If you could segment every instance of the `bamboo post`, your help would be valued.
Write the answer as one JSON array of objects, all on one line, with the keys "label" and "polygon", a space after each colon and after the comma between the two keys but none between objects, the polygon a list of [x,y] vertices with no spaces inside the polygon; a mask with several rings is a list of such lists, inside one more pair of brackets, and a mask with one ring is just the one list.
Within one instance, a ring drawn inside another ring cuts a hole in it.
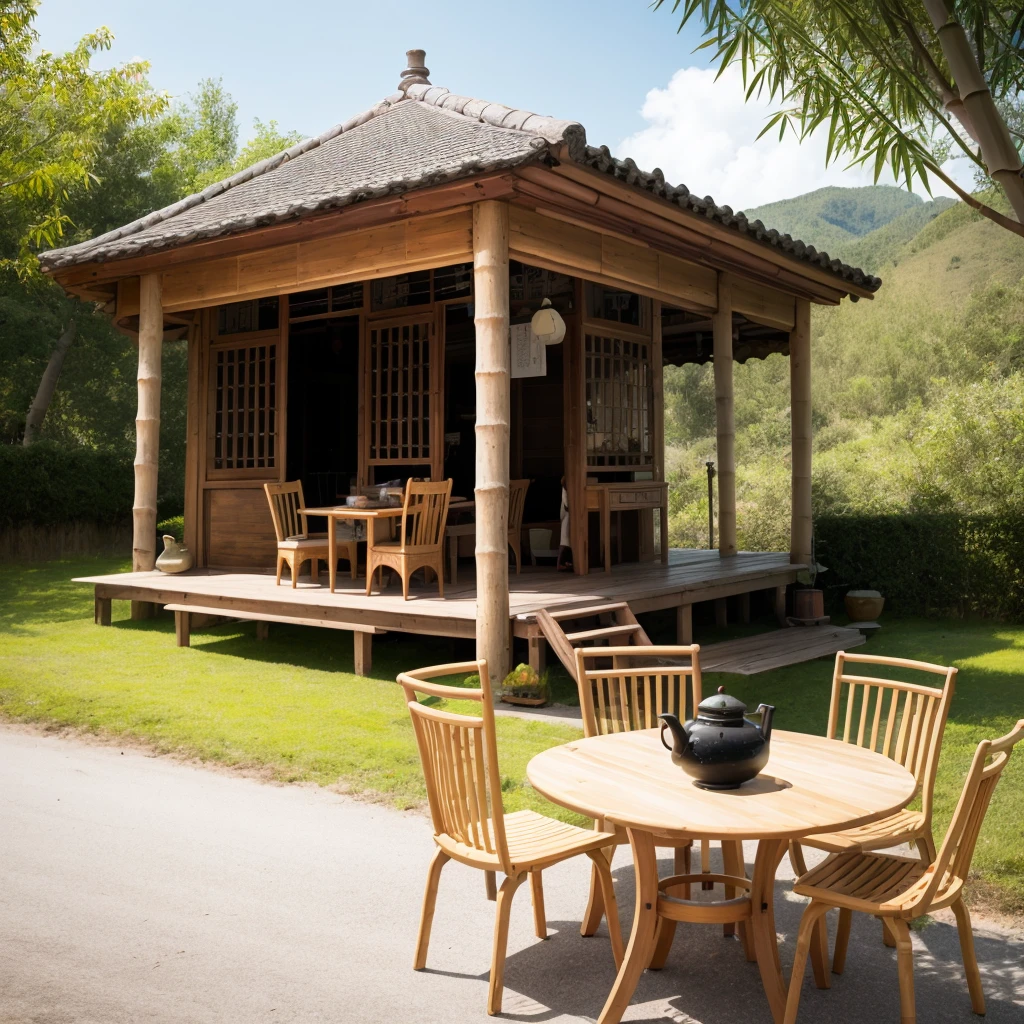
[{"label": "bamboo post", "polygon": [[731,556],[737,553],[736,535],[735,440],[733,374],[733,334],[731,290],[728,278],[725,274],[719,274],[718,291],[718,310],[713,316],[713,360],[715,391],[717,434],[718,523],[718,548],[720,556]]},{"label": "bamboo post", "polygon": [[[133,571],[148,571],[154,568],[156,553],[156,529],[163,323],[161,300],[161,280],[159,274],[145,274],[140,278],[140,308],[138,354],[138,402],[136,424],[135,491],[133,509]],[[133,604],[133,618],[145,614]]]},{"label": "bamboo post", "polygon": [[477,591],[477,658],[488,661],[491,678],[500,683],[509,671],[510,637],[507,532],[510,436],[510,397],[508,208],[505,202],[483,201],[473,206],[474,288],[476,347],[475,377],[476,395],[476,439],[475,486],[476,520],[475,547]]},{"label": "bamboo post", "polygon": [[794,330],[790,333],[790,384],[791,388],[792,478],[791,563],[808,565],[811,560],[812,523],[811,500],[811,465],[812,455],[810,317],[810,304],[808,300],[797,298]]}]

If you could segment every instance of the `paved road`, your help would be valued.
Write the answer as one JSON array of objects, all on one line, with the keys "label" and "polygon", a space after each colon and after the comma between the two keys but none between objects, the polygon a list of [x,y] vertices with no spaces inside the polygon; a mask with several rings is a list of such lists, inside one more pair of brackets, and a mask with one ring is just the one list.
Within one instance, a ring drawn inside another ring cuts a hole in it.
[{"label": "paved road", "polygon": [[[335,1022],[482,1022],[484,1012],[493,905],[485,901],[480,874],[452,864],[444,870],[428,972],[410,970],[423,877],[432,846],[429,825],[421,815],[372,806],[315,788],[273,786],[164,759],[0,726],[0,1020],[4,1024],[125,1024]],[[582,940],[577,931],[589,874],[582,860],[544,873],[552,937],[542,944],[533,937],[527,888],[513,909],[505,1009],[514,1020],[559,1023],[594,1020],[614,977],[606,936]],[[667,970],[645,975],[627,1020],[719,1024],[770,1024],[755,966],[744,963],[736,943],[703,928],[681,926]],[[849,1023],[899,1020],[895,965],[872,920],[856,925],[847,971],[827,993],[806,987],[801,1021]],[[954,929],[938,922],[918,933],[918,1019],[923,1023],[972,1020]],[[989,1024],[1021,1020],[1024,1001],[1024,944],[992,929],[979,929],[978,951],[986,981]],[[780,896],[779,922],[786,963],[801,904]],[[623,854],[617,875],[624,921],[631,919],[632,873]]]}]

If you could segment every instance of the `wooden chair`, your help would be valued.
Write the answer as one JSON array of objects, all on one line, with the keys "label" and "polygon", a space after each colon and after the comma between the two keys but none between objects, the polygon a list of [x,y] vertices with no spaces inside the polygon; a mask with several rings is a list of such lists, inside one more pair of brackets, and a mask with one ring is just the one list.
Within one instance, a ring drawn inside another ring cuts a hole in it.
[{"label": "wooden chair", "polygon": [[433,571],[438,578],[439,594],[443,598],[443,554],[445,530],[452,484],[452,479],[441,482],[409,482],[406,487],[399,537],[396,541],[376,543],[368,548],[366,595],[370,596],[374,571],[379,569],[382,585],[384,567],[392,569],[401,576],[404,600],[408,600],[409,580],[413,572],[424,568],[425,581],[429,582],[428,572]]},{"label": "wooden chair", "polygon": [[[509,486],[508,543],[515,557],[517,574],[521,573],[521,537],[525,497],[531,481],[526,480],[511,480]],[[449,548],[449,580],[453,585],[457,582],[458,542],[460,536],[475,536],[475,522],[467,522],[448,526],[445,532]]]},{"label": "wooden chair", "polygon": [[796,880],[794,891],[812,900],[802,915],[785,1013],[785,1024],[795,1024],[807,957],[824,914],[835,906],[848,916],[857,911],[881,917],[896,946],[901,1002],[901,1024],[914,1024],[916,1018],[913,977],[913,952],[908,922],[949,906],[955,915],[972,1007],[976,1014],[985,1014],[984,996],[975,954],[969,912],[962,898],[979,832],[994,790],[1015,744],[1024,739],[1024,718],[1012,732],[996,740],[984,740],[978,746],[960,798],[939,853],[930,862],[870,852],[850,851],[835,853]]},{"label": "wooden chair", "polygon": [[[292,589],[296,588],[300,567],[305,561],[309,561],[312,582],[318,582],[318,561],[329,562],[329,549],[326,533],[309,534],[307,527],[307,516],[301,510],[305,508],[305,504],[301,480],[279,484],[264,483],[264,488],[269,504],[277,541],[276,582],[280,584],[283,566],[287,564],[290,568]],[[358,542],[354,540],[336,542],[340,557],[345,557],[349,561],[352,580],[356,578],[358,562]]]},{"label": "wooden chair", "polygon": [[[694,717],[703,696],[698,646],[641,646],[575,648],[576,673],[585,737],[659,727],[658,713],[671,712],[683,720]],[[693,882],[712,889],[714,880],[724,885],[726,900],[734,899],[736,889],[747,888],[741,842],[722,842],[723,875],[711,875],[708,841],[701,842],[701,874],[690,874],[692,840],[682,840],[677,843],[658,841],[674,850],[675,874],[664,882],[671,894],[666,902],[682,904],[674,895],[677,889],[683,901],[689,901]],[[659,922],[659,938],[650,967],[658,969],[664,966],[674,936],[676,921],[691,919],[684,915]],[[601,892],[596,873],[592,875],[590,898],[581,931],[583,935],[592,935],[601,921]],[[755,957],[745,925],[740,923],[740,934],[748,960]],[[723,923],[725,934],[734,934],[737,921],[720,914],[713,923]],[[697,923],[704,923],[704,911],[691,915]],[[707,910],[713,903],[692,904]],[[609,859],[615,847],[608,847]],[[620,834],[618,844],[626,842]]]},{"label": "wooden chair", "polygon": [[[622,962],[623,946],[609,864],[602,850],[617,840],[611,835],[584,829],[552,819],[531,810],[504,813],[497,752],[492,695],[486,661],[435,666],[398,675],[408,703],[423,768],[437,849],[429,867],[413,969],[425,968],[440,872],[449,859],[486,871],[490,879],[499,870],[506,876],[498,891],[488,999],[488,1014],[501,1012],[504,964],[511,903],[516,890],[529,877],[531,881],[535,929],[539,938],[547,938],[541,875],[542,869],[583,853],[590,857],[599,876],[606,904],[612,950],[616,967]],[[455,714],[418,703],[418,694],[480,704],[480,717]],[[433,683],[431,679],[469,672],[479,673],[480,687],[473,690]]]}]

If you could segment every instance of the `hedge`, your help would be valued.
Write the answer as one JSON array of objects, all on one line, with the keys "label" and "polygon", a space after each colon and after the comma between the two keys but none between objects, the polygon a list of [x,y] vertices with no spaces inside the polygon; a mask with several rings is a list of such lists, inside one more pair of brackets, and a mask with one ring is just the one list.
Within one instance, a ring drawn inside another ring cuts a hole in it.
[{"label": "hedge", "polygon": [[74,521],[118,526],[130,522],[134,490],[133,458],[123,452],[103,451],[82,447],[67,448],[45,440],[27,447],[19,445],[0,445],[0,526],[7,527],[30,523],[45,526]]},{"label": "hedge", "polygon": [[976,615],[1002,619],[1024,620],[1024,513],[1011,511],[996,515],[977,515],[914,513],[887,515],[827,515],[814,518],[817,559],[830,570],[818,579],[835,610],[847,588],[877,588],[887,600],[887,609],[904,614]]}]

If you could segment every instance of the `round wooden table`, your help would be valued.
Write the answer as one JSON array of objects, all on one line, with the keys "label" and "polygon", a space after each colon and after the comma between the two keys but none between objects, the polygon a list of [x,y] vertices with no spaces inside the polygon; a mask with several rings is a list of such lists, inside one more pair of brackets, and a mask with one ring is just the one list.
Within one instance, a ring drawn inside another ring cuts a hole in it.
[{"label": "round wooden table", "polygon": [[598,1024],[618,1024],[648,963],[655,947],[658,889],[656,838],[758,840],[751,884],[752,916],[749,923],[764,988],[775,1021],[783,1021],[787,993],[778,953],[773,904],[775,873],[791,839],[816,833],[831,832],[878,820],[907,806],[916,791],[914,775],[895,762],[873,751],[822,737],[776,730],[772,735],[770,760],[759,777],[733,791],[707,791],[695,786],[662,746],[656,729],[580,739],[545,751],[531,759],[526,773],[534,788],[554,803],[626,829],[633,852],[636,877],[636,907],[631,937],[617,977]]}]

